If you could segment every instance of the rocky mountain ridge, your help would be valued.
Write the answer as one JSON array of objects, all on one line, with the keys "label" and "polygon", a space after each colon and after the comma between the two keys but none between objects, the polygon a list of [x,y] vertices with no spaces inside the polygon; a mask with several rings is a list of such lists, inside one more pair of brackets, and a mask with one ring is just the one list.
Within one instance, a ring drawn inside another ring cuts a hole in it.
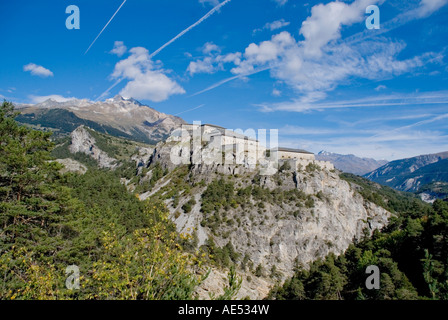
[{"label": "rocky mountain ridge", "polygon": [[[431,196],[426,200],[433,201],[433,196],[437,196],[438,192],[436,189],[432,190],[429,186],[435,183],[447,184],[448,180],[448,152],[442,152],[440,153],[423,155],[415,157],[393,161],[365,175],[368,179],[381,184],[389,186],[401,191],[413,192],[417,193],[424,192],[423,197]],[[442,197],[445,194],[441,193]]]},{"label": "rocky mountain ridge", "polygon": [[320,151],[316,156],[317,160],[325,161],[329,161],[334,164],[336,168],[344,172],[351,173],[359,175],[363,175],[372,171],[388,163],[388,161],[384,160],[377,160],[370,158],[361,158],[351,154],[345,155],[324,151]]},{"label": "rocky mountain ridge", "polygon": [[186,122],[181,118],[163,113],[144,105],[137,101],[131,98],[127,99],[118,95],[113,98],[102,101],[94,102],[84,99],[74,99],[63,102],[58,102],[52,99],[33,105],[27,104],[17,105],[16,108],[22,114],[16,119],[20,122],[43,128],[47,128],[54,131],[69,134],[80,125],[86,125],[100,132],[137,141],[148,143],[156,143],[168,137],[171,132]]},{"label": "rocky mountain ridge", "polygon": [[96,146],[96,141],[84,126],[80,126],[70,134],[71,139],[71,143],[69,149],[71,153],[83,153],[89,156],[98,162],[98,166],[101,168],[115,169],[118,165],[118,160],[109,156],[108,154]]}]

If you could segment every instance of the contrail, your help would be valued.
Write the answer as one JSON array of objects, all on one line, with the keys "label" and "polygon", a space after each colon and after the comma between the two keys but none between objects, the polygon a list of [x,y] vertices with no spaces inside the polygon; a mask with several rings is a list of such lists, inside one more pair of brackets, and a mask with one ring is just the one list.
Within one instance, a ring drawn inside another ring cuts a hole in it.
[{"label": "contrail", "polygon": [[195,23],[180,33],[151,54],[149,58],[153,58],[156,55],[166,47],[175,41],[189,31],[201,23],[212,15],[218,10],[226,4],[232,0],[226,0],[216,6],[212,9],[205,15]]},{"label": "contrail", "polygon": [[255,74],[263,71],[268,70],[274,67],[275,66],[269,66],[267,67],[261,68],[253,71],[253,72],[242,74],[230,77],[220,81],[202,90],[191,95],[189,96],[192,97],[201,94],[216,88],[226,83],[234,80],[237,79]]},{"label": "contrail", "polygon": [[201,108],[205,106],[205,104],[202,104],[194,108],[186,110],[176,114],[173,115],[176,116],[177,116],[181,114],[195,110]]},{"label": "contrail", "polygon": [[117,10],[104,27],[91,44],[88,48],[84,54],[86,54],[90,49],[96,41],[106,28],[109,24],[114,18],[117,13],[118,13],[121,8],[125,3],[128,0],[124,0],[123,2]]},{"label": "contrail", "polygon": [[101,99],[107,95],[108,95],[111,89],[112,89],[120,83],[124,78],[121,78],[119,79],[105,91],[95,100],[95,102]]},{"label": "contrail", "polygon": [[[182,36],[189,31],[201,23],[212,15],[218,10],[226,4],[232,0],[226,0],[216,6],[212,9],[205,15],[195,23],[180,33],[175,37],[161,47],[157,50],[152,53],[149,57],[151,59],[166,47]],[[97,101],[101,98],[108,94],[110,90],[120,83],[123,79],[123,77],[116,82],[109,88],[99,96],[96,100]],[[94,43],[117,13],[127,0],[125,0],[112,17],[100,33],[87,50],[86,53]]]}]

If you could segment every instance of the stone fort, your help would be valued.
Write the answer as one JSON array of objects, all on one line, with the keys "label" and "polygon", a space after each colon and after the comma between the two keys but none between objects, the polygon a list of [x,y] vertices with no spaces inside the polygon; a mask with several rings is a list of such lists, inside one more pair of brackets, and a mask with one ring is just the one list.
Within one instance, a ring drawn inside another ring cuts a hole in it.
[{"label": "stone fort", "polygon": [[314,154],[305,150],[280,147],[268,149],[260,143],[257,139],[226,128],[210,124],[185,124],[179,129],[175,130],[171,136],[170,141],[185,142],[193,141],[202,148],[209,150],[218,157],[224,156],[226,164],[242,164],[253,168],[261,162],[271,161],[277,163],[279,168],[286,162],[292,170],[303,170],[310,164],[315,165],[327,170],[334,170],[334,165],[328,161],[317,161]]}]

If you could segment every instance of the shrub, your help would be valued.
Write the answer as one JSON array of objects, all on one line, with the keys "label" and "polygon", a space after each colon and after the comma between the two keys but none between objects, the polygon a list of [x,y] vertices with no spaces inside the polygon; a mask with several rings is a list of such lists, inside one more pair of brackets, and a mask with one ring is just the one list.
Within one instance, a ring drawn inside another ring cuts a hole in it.
[{"label": "shrub", "polygon": [[196,203],[196,202],[194,198],[192,198],[182,206],[182,210],[186,213],[187,213],[191,212],[192,208]]}]

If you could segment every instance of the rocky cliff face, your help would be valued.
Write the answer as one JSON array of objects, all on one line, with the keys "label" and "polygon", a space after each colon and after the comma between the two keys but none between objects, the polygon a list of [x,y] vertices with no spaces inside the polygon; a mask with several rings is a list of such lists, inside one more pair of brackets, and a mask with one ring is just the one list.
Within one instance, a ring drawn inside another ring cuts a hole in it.
[{"label": "rocky cliff face", "polygon": [[61,169],[61,173],[73,172],[76,173],[81,174],[85,174],[87,171],[87,167],[82,164],[79,162],[69,158],[65,158],[67,159],[58,159],[54,160],[56,161],[63,165],[64,167],[65,168]]},{"label": "rocky cliff face", "polygon": [[117,159],[112,158],[105,152],[97,147],[95,140],[89,133],[85,126],[81,126],[72,132],[71,137],[71,143],[69,147],[70,152],[75,153],[79,152],[87,155],[95,159],[98,163],[99,167],[113,169],[117,167],[118,163]]},{"label": "rocky cliff face", "polygon": [[[386,225],[391,214],[383,208],[367,201],[347,182],[339,178],[338,172],[316,168],[308,170],[296,171],[287,170],[268,176],[259,176],[259,169],[243,165],[221,164],[196,164],[183,168],[188,171],[184,179],[189,186],[187,190],[179,189],[178,167],[170,161],[170,152],[174,145],[169,143],[160,143],[155,148],[148,164],[150,168],[157,164],[170,170],[169,174],[160,179],[152,189],[143,195],[145,199],[158,198],[164,200],[168,207],[179,232],[194,234],[198,240],[198,246],[206,244],[208,239],[213,239],[217,246],[223,247],[230,242],[241,256],[240,263],[244,256],[247,262],[240,271],[244,279],[252,277],[257,266],[263,274],[259,292],[265,292],[273,282],[270,276],[274,269],[281,279],[292,276],[294,268],[298,263],[305,266],[310,262],[319,258],[323,258],[330,252],[338,254],[346,250],[353,241]],[[220,179],[234,186],[234,194],[238,194],[249,187],[256,191],[267,190],[266,196],[258,196],[252,191],[240,202],[213,213],[203,213],[203,196],[210,183]],[[253,298],[263,298],[251,289],[252,282],[244,281],[242,290]],[[192,153],[185,148],[177,146],[174,153],[191,157]],[[189,212],[185,212],[183,206],[189,201],[194,204]],[[166,194],[175,194],[175,197],[167,197]]]}]

